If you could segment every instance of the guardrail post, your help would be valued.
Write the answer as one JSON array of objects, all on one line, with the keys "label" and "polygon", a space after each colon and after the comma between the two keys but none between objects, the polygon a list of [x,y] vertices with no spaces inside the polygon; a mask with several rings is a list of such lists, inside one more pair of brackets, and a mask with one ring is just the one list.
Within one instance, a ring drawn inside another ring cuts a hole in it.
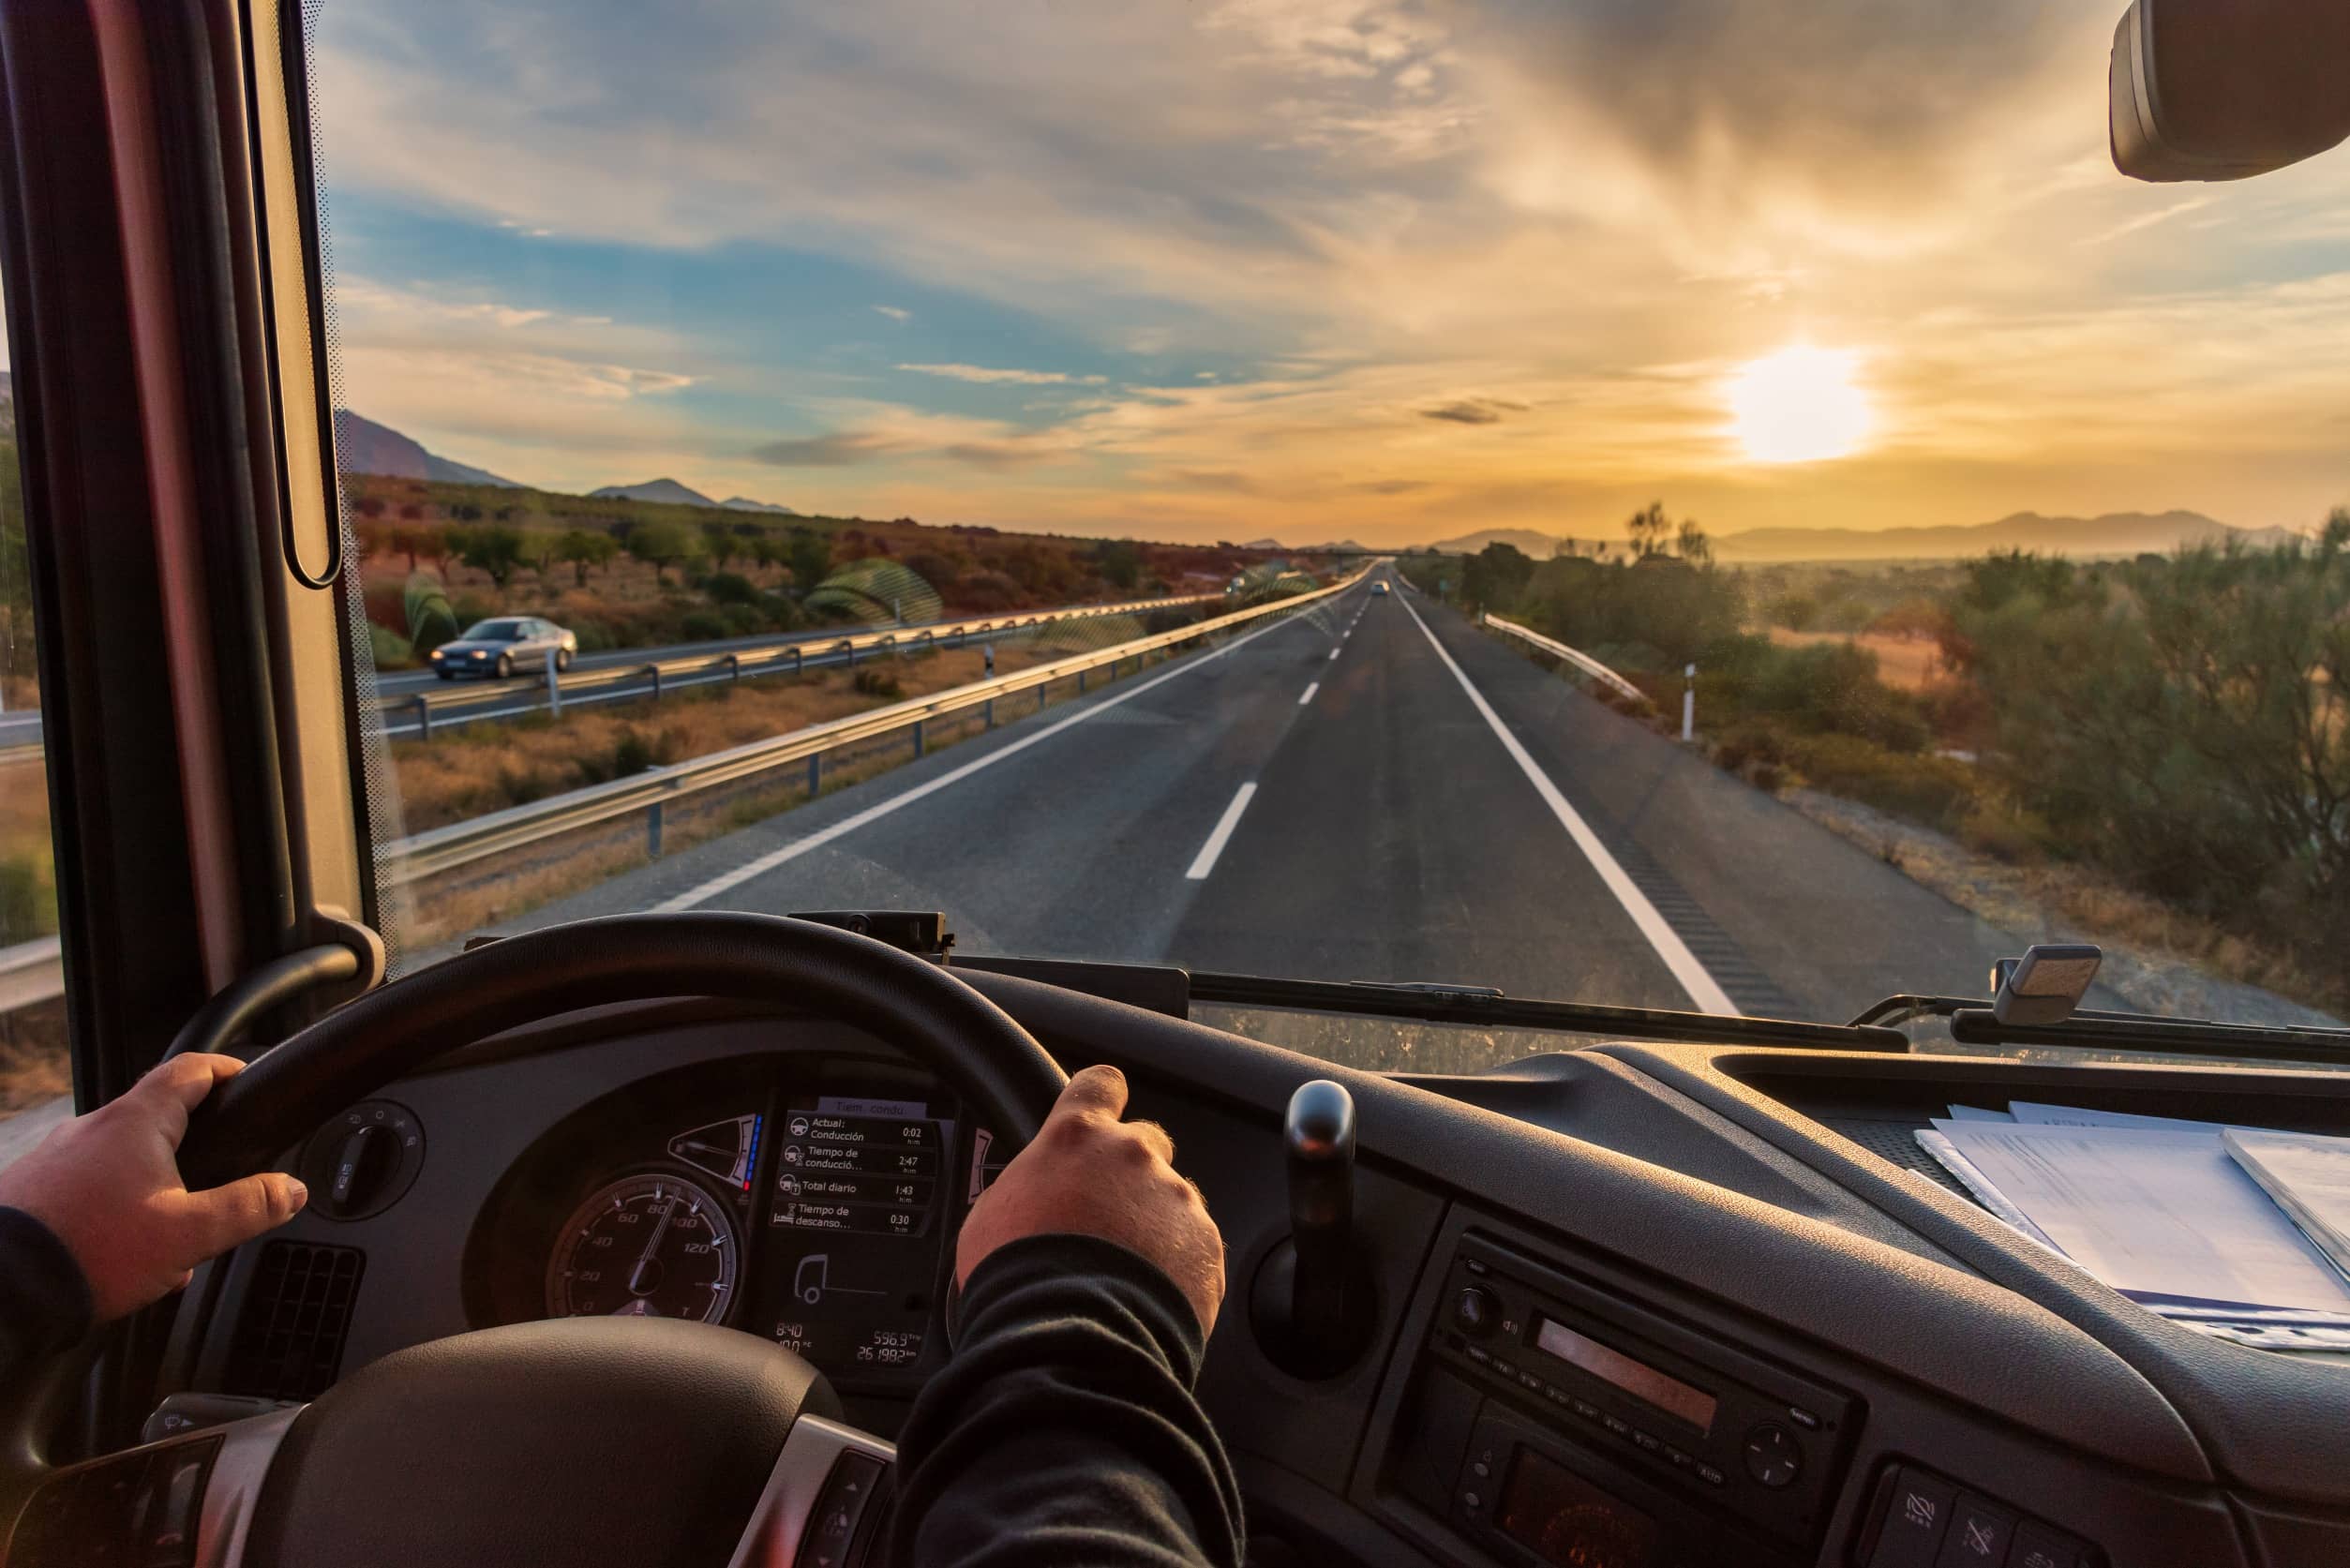
[{"label": "guardrail post", "polygon": [[1085,694],[1087,686],[1086,671],[1081,668],[1077,673],[1077,687],[1078,694],[1082,696]]},{"label": "guardrail post", "polygon": [[431,738],[431,713],[430,705],[426,694],[419,692],[413,699],[417,710],[420,738],[428,742]]},{"label": "guardrail post", "polygon": [[650,674],[651,680],[651,696],[656,702],[660,699],[662,693],[662,676],[660,666],[656,664],[644,666],[645,672]]},{"label": "guardrail post", "polygon": [[742,685],[742,655],[739,653],[728,653],[726,657],[726,675],[738,686]]},{"label": "guardrail post", "polygon": [[844,639],[840,646],[846,649],[846,665],[853,670],[856,664],[857,649],[853,639]]},{"label": "guardrail post", "polygon": [[558,717],[561,711],[561,706],[557,650],[551,648],[546,651],[545,659],[546,686],[550,711]]},{"label": "guardrail post", "polygon": [[810,755],[807,761],[807,784],[809,797],[812,799],[820,794],[822,775],[822,753],[817,753]]},{"label": "guardrail post", "polygon": [[919,760],[925,754],[925,743],[924,722],[917,719],[912,725],[914,757]]},{"label": "guardrail post", "polygon": [[794,661],[794,672],[795,676],[802,674],[804,669],[804,649],[800,645],[795,644],[792,650]]},{"label": "guardrail post", "polygon": [[648,858],[658,859],[663,855],[664,803],[656,799],[648,807]]},{"label": "guardrail post", "polygon": [[1046,687],[1049,683],[1040,683],[1037,690],[1038,701],[1037,707],[1040,713],[1044,710],[1046,704]]},{"label": "guardrail post", "polygon": [[992,697],[985,700],[983,704],[983,729],[992,731],[995,721],[994,708],[995,708]]}]

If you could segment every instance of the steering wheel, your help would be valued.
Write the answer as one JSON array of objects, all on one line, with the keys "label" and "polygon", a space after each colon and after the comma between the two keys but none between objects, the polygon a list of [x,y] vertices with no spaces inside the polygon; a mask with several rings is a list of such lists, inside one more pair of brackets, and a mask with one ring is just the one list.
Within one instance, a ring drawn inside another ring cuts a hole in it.
[{"label": "steering wheel", "polygon": [[[138,1463],[148,1501],[135,1524],[147,1536],[188,1491],[186,1542],[207,1566],[364,1561],[676,1565],[844,1563],[872,1531],[891,1446],[839,1423],[840,1405],[819,1373],[794,1352],[742,1332],[683,1321],[568,1319],[485,1329],[413,1347],[363,1366],[304,1409],[248,1419],[83,1469]],[[195,1113],[178,1160],[191,1188],[264,1169],[332,1113],[439,1056],[514,1026],[592,1006],[687,995],[781,1002],[862,1026],[936,1072],[1014,1147],[1034,1138],[1067,1078],[1022,1026],[944,968],[845,930],[770,915],[699,913],[613,917],[551,927],[475,948],[354,1000],[263,1054]],[[0,1444],[21,1485],[39,1479],[36,1436],[20,1424]],[[77,1473],[78,1486],[35,1492],[8,1557],[26,1561],[23,1546],[50,1494],[104,1492]]]}]

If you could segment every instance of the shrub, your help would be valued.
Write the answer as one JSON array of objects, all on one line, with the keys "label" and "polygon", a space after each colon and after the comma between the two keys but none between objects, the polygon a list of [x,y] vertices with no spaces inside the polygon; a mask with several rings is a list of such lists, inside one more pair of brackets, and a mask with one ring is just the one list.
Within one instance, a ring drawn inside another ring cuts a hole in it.
[{"label": "shrub", "polygon": [[371,620],[368,626],[374,664],[378,669],[394,669],[413,667],[417,662],[412,646],[397,633]]},{"label": "shrub", "polygon": [[727,622],[713,611],[696,610],[685,615],[681,621],[681,630],[685,639],[695,641],[706,641],[723,638],[729,635]]},{"label": "shrub", "polygon": [[727,635],[747,636],[767,630],[767,620],[760,609],[750,604],[729,604],[719,612]]},{"label": "shrub", "polygon": [[711,575],[702,587],[711,600],[723,605],[754,605],[760,597],[759,591],[747,578],[739,574],[722,571]]},{"label": "shrub", "polygon": [[0,859],[0,932],[7,942],[20,943],[55,933],[58,929],[54,890],[45,858],[17,853]]},{"label": "shrub", "polygon": [[903,690],[894,673],[885,666],[867,665],[858,668],[852,679],[852,689],[862,694],[892,699],[903,697]]}]

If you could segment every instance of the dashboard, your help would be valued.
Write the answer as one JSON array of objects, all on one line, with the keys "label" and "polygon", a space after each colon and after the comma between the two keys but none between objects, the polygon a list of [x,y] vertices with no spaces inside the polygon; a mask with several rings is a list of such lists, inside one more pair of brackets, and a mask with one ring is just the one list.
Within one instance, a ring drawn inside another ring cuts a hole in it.
[{"label": "dashboard", "polygon": [[[1225,1235],[1231,1290],[1198,1384],[1240,1476],[1253,1533],[1306,1561],[1540,1568],[1693,1568],[1725,1562],[1873,1568],[2115,1568],[2170,1563],[2271,1568],[2350,1561],[2350,1479],[2334,1461],[2350,1423],[2350,1369],[2219,1344],[2142,1313],[1890,1155],[1941,1103],[2001,1096],[2350,1131],[2350,1075],[2050,1064],[1700,1046],[1602,1045],[1472,1077],[1359,1074],[1170,1016],[1011,975],[967,975],[1069,1067],[1110,1060],[1133,1085],[1132,1113],[1162,1123]],[[472,1328],[568,1313],[700,1316],[797,1348],[831,1378],[854,1426],[887,1438],[942,1359],[953,1234],[1005,1153],[948,1091],[885,1044],[836,1022],[700,1001],[588,1010],[462,1051],[333,1122],[302,1152],[318,1193],[370,1126],[375,1175],[212,1270],[166,1353],[167,1387],[299,1399],[394,1350]],[[1344,1083],[1358,1105],[1355,1222],[1377,1322],[1365,1353],[1326,1377],[1285,1371],[1252,1329],[1250,1291],[1288,1232],[1280,1121],[1290,1092],[1316,1076]]]},{"label": "dashboard", "polygon": [[928,1075],[870,1057],[801,1053],[735,1058],[654,1074],[583,1105],[541,1133],[511,1166],[483,1206],[467,1250],[468,1318],[479,1326],[552,1317],[636,1315],[704,1320],[770,1338],[807,1358],[840,1386],[882,1390],[918,1385],[940,1350],[937,1328],[961,1218],[1002,1163],[992,1131],[970,1123],[955,1097]]}]

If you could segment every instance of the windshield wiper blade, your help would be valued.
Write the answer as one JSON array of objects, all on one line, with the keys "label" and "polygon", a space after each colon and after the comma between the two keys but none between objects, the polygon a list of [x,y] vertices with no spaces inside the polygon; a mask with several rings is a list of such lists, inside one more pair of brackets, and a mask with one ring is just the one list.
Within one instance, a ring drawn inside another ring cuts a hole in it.
[{"label": "windshield wiper blade", "polygon": [[1853,1020],[1856,1026],[1869,1027],[1923,1015],[1947,1019],[1953,1039],[1965,1043],[2030,1045],[2176,1054],[2184,1056],[2350,1065],[2350,1028],[2243,1024],[2132,1012],[2088,1009],[2075,1011],[2063,1023],[2037,1025],[1998,1023],[1986,1000],[1905,993],[1884,998]]},{"label": "windshield wiper blade", "polygon": [[1823,1023],[1515,997],[1494,988],[1435,982],[1322,981],[1193,971],[1189,981],[1190,1001],[1410,1018],[1424,1021],[1583,1033],[1617,1038],[1904,1053],[1911,1048],[1899,1030],[1861,1024]]}]

